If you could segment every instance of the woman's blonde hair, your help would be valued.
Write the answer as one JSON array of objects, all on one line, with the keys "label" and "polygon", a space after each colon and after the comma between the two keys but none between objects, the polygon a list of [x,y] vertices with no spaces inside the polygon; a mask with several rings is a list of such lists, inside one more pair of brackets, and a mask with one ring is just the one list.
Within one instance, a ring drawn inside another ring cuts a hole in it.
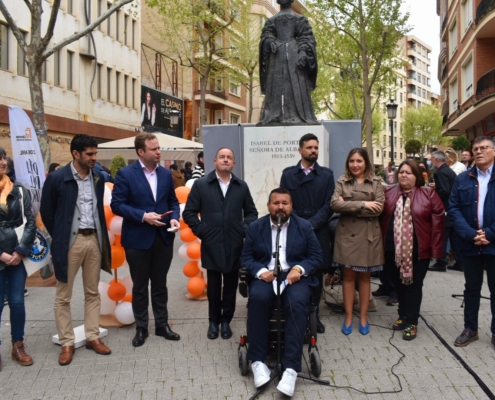
[{"label": "woman's blonde hair", "polygon": [[455,150],[451,148],[447,148],[445,151],[446,159],[447,159],[446,161],[449,166],[454,164],[458,161],[458,157],[457,154]]}]

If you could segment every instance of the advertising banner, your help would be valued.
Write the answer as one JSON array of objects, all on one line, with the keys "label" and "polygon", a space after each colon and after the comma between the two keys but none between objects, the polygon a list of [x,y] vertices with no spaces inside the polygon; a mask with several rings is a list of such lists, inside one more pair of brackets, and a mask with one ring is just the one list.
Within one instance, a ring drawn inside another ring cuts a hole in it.
[{"label": "advertising banner", "polygon": [[[143,85],[141,88],[141,124],[143,131],[152,132],[160,132],[178,137],[183,138],[183,115],[184,101],[178,98],[152,88]],[[174,115],[178,119],[177,123],[173,123]]]}]

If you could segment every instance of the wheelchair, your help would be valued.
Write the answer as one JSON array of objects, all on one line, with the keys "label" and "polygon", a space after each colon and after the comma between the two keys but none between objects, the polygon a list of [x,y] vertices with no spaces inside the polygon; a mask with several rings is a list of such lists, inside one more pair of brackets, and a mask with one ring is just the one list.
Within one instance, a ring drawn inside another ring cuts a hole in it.
[{"label": "wheelchair", "polygon": [[[317,345],[317,320],[316,305],[311,298],[308,307],[309,313],[307,326],[304,339],[304,344],[308,346],[308,354],[311,372],[317,379],[321,374],[321,361]],[[278,310],[274,307],[271,314],[268,332],[268,356],[277,356],[277,313],[280,311],[280,317],[282,330],[281,333],[281,348],[283,353],[285,339],[285,318],[283,310]],[[241,335],[238,350],[238,358],[241,375],[246,376],[248,373],[248,367],[247,352],[249,341],[248,335]],[[239,271],[239,292],[243,298],[248,298],[249,284],[250,280],[254,278],[248,273],[246,268],[242,267]]]}]

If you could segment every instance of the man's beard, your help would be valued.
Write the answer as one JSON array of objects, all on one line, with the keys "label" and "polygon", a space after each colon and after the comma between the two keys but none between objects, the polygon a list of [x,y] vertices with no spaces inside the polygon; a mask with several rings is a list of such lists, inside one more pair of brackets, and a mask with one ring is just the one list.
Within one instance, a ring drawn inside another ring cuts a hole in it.
[{"label": "man's beard", "polygon": [[278,213],[274,214],[271,214],[271,218],[272,222],[276,224],[279,214],[282,218],[281,219],[281,223],[283,223],[287,222],[290,217],[290,214],[287,214]]},{"label": "man's beard", "polygon": [[311,155],[309,156],[303,157],[305,161],[312,163],[316,162],[318,158],[318,155]]}]

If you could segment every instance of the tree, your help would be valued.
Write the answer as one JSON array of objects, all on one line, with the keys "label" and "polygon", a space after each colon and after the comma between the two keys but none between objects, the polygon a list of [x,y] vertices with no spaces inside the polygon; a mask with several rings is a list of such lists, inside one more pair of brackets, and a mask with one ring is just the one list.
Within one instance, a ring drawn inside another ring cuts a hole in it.
[{"label": "tree", "polygon": [[110,166],[110,171],[113,178],[115,178],[117,174],[118,171],[126,166],[126,162],[125,158],[121,155],[117,154],[112,160]]},{"label": "tree", "polygon": [[414,155],[420,153],[423,147],[420,141],[416,139],[411,139],[405,143],[405,147],[404,147],[406,154],[410,154]]},{"label": "tree", "polygon": [[206,93],[211,84],[210,80],[216,76],[224,78],[227,71],[231,70],[232,66],[230,63],[234,57],[229,36],[237,17],[248,3],[241,0],[231,0],[227,2],[220,0],[194,1],[157,0],[148,0],[147,3],[153,30],[150,34],[157,40],[167,47],[166,51],[169,55],[178,59],[181,66],[193,69],[199,77],[200,95],[200,118],[199,141],[202,142],[202,127],[206,122]]},{"label": "tree", "polygon": [[[48,139],[47,126],[44,111],[44,103],[42,87],[42,67],[47,58],[65,46],[85,36],[97,27],[112,14],[133,0],[121,0],[117,1],[93,22],[84,28],[54,44],[50,45],[54,33],[60,6],[62,0],[53,0],[45,34],[42,34],[42,25],[45,25],[42,20],[43,6],[49,6],[48,2],[41,0],[24,0],[24,5],[31,15],[30,44],[26,42],[25,38],[3,0],[0,0],[0,11],[6,19],[7,23],[16,39],[19,46],[22,50],[27,67],[30,92],[33,125],[36,131],[46,170],[51,162],[51,154]],[[21,2],[17,0],[12,7],[20,7]]]},{"label": "tree", "polygon": [[441,132],[442,126],[442,117],[440,114],[440,110],[435,106],[425,105],[419,108],[416,108],[412,106],[407,108],[402,124],[403,128],[403,138],[406,143],[412,140],[416,140],[420,142],[421,147],[420,151],[415,152],[419,154],[421,159],[431,150],[432,146],[442,144],[446,142],[446,138],[442,138]]},{"label": "tree", "polygon": [[[390,89],[390,79],[396,80],[394,70],[401,65],[396,58],[398,54],[398,42],[409,30],[406,24],[410,14],[401,14],[400,10],[403,0],[331,0],[315,0],[311,5],[316,14],[332,25],[333,29],[327,30],[327,35],[332,35],[325,41],[331,45],[325,46],[325,53],[321,60],[328,65],[339,70],[343,75],[350,78],[362,93],[363,113],[363,118],[367,148],[373,163],[373,111],[380,99],[381,95]],[[322,29],[317,29],[322,32],[317,38],[319,50],[321,38],[325,35],[325,24]]]},{"label": "tree", "polygon": [[452,140],[451,145],[452,148],[457,151],[465,151],[470,149],[471,147],[471,142],[463,135],[459,136],[458,136]]}]

